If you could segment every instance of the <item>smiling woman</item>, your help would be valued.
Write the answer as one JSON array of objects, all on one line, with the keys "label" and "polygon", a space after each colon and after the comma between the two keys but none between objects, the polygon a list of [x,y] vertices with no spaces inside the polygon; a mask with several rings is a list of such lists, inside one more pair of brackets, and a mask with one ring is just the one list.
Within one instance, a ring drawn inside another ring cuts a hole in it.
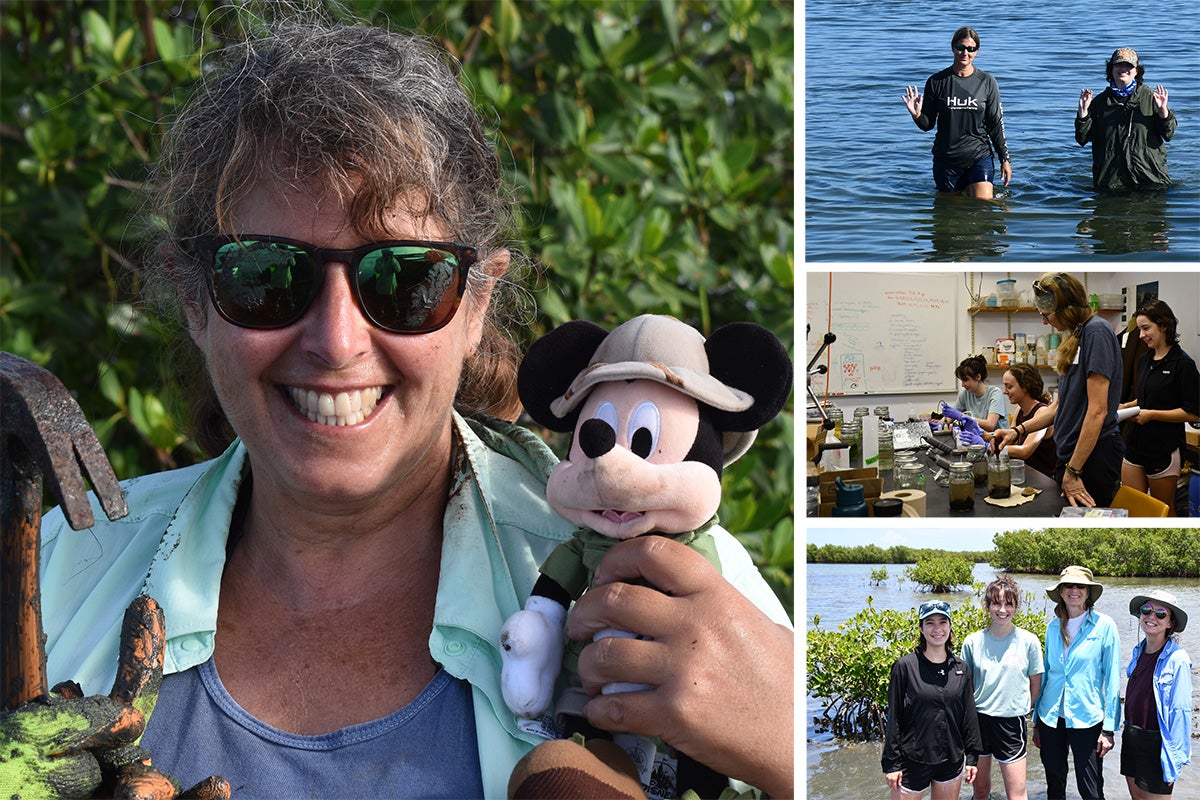
[{"label": "smiling woman", "polygon": [[994,196],[994,158],[999,157],[1004,186],[1008,185],[1013,175],[1004,132],[1003,115],[998,86],[993,76],[975,67],[974,61],[980,48],[980,34],[972,28],[964,27],[955,32],[951,41],[953,65],[929,77],[921,94],[914,85],[906,88],[904,102],[915,123],[923,132],[937,127],[933,148],[933,176],[939,192],[952,193],[964,192],[970,197],[987,200]]},{"label": "smiling woman", "polygon": [[1184,764],[1191,759],[1191,663],[1187,653],[1178,645],[1178,634],[1186,629],[1188,617],[1175,594],[1155,588],[1147,593],[1134,596],[1129,603],[1130,613],[1139,619],[1144,639],[1135,647],[1126,671],[1129,678],[1126,690],[1124,725],[1122,732],[1121,774],[1125,775],[1132,799],[1141,800],[1170,796]]},{"label": "smiling woman", "polygon": [[[147,273],[187,326],[180,347],[195,351],[199,436],[213,460],[126,483],[131,517],[97,526],[94,537],[68,536],[61,511],[47,514],[43,531],[44,612],[51,683],[72,678],[93,694],[111,685],[117,666],[120,614],[139,592],[155,596],[166,615],[165,672],[140,744],[185,786],[215,772],[248,796],[503,797],[512,768],[542,737],[521,727],[501,696],[499,630],[537,581],[537,565],[576,530],[545,501],[546,481],[556,459],[541,439],[515,423],[517,354],[504,295],[514,289],[511,204],[492,141],[458,78],[458,64],[424,38],[378,28],[307,19],[278,22],[207,59],[203,82],[171,124],[153,183],[154,243]],[[660,738],[715,770],[783,797],[793,794],[791,691],[793,644],[786,613],[735,538],[715,524],[710,530],[730,581],[715,570],[695,574],[672,541],[620,543],[599,564],[613,593],[644,575],[665,591],[636,589],[615,608],[585,599],[571,610],[572,629],[611,626],[643,635],[608,659],[581,659],[581,684],[644,683],[645,691],[586,699],[588,721],[602,729]],[[33,776],[44,766],[36,752],[26,762],[0,761],[0,786],[23,786],[14,769]],[[739,636],[717,636],[705,621],[720,618]],[[746,738],[746,719],[763,736]]]},{"label": "smiling woman", "polygon": [[1068,753],[1074,759],[1078,789],[1082,797],[1099,797],[1103,795],[1102,757],[1114,746],[1113,737],[1119,715],[1120,657],[1117,627],[1112,618],[1092,608],[1103,592],[1103,585],[1094,580],[1090,569],[1074,565],[1063,568],[1058,582],[1046,589],[1046,595],[1056,603],[1055,614],[1046,631],[1046,671],[1041,691],[1034,708],[1036,724],[1033,741],[1039,747],[1050,797],[1065,797],[1068,769]]},{"label": "smiling woman", "polygon": [[979,725],[970,676],[964,663],[955,655],[949,604],[943,601],[928,601],[919,607],[919,643],[915,650],[902,657],[893,665],[888,686],[888,708],[882,759],[882,767],[892,800],[923,797],[926,789],[930,789],[932,800],[950,800],[958,797],[962,781],[973,782],[982,748]]}]

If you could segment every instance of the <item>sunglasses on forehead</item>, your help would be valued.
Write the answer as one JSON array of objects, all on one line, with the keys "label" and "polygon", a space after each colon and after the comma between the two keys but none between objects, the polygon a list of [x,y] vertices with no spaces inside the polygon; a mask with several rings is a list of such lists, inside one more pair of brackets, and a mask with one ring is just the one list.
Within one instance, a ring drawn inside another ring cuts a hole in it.
[{"label": "sunglasses on forehead", "polygon": [[380,241],[349,250],[323,249],[304,242],[276,236],[239,236],[220,235],[192,237],[179,241],[181,248],[206,262],[209,296],[220,317],[237,326],[255,329],[275,329],[290,326],[301,319],[320,292],[329,262],[347,263],[353,295],[364,317],[379,329],[398,334],[420,334],[438,330],[451,321],[464,294],[470,268],[477,260],[477,248],[460,244],[414,240]]}]

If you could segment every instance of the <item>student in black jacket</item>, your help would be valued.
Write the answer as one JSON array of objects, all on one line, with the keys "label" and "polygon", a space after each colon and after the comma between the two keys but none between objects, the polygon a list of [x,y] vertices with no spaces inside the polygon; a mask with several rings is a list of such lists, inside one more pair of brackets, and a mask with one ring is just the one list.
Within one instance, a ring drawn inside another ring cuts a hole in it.
[{"label": "student in black jacket", "polygon": [[1176,316],[1165,302],[1156,300],[1140,306],[1135,315],[1140,338],[1151,349],[1138,361],[1137,400],[1125,403],[1121,407],[1139,406],[1140,411],[1131,419],[1127,450],[1122,465],[1122,483],[1140,491],[1146,491],[1169,506],[1169,515],[1174,516],[1176,485],[1181,473],[1181,449],[1185,441],[1184,423],[1200,420],[1200,378],[1195,361],[1180,347]]},{"label": "student in black jacket", "polygon": [[963,779],[973,783],[982,745],[970,673],[965,664],[954,655],[949,603],[941,601],[923,603],[919,610],[920,639],[917,649],[901,658],[893,665],[889,682],[887,721],[881,762],[892,800],[918,800],[930,786],[932,800],[957,800]]}]

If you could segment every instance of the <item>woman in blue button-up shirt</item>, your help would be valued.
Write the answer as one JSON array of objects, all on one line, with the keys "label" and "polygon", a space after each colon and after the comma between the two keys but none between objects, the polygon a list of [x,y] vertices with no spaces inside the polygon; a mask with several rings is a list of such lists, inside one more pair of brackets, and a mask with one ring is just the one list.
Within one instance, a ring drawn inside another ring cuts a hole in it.
[{"label": "woman in blue button-up shirt", "polygon": [[1117,627],[1112,618],[1092,609],[1104,586],[1094,580],[1091,570],[1080,566],[1068,566],[1061,572],[1059,582],[1046,590],[1047,596],[1056,602],[1055,617],[1047,627],[1044,675],[1041,692],[1035,705],[1036,723],[1033,743],[1039,747],[1047,781],[1047,797],[1051,800],[1066,798],[1068,751],[1073,756],[1078,790],[1082,798],[1103,798],[1102,758],[1113,746],[1113,733],[1119,721],[1119,680],[1121,660]]},{"label": "woman in blue button-up shirt", "polygon": [[1140,800],[1170,797],[1183,765],[1189,763],[1191,751],[1191,711],[1192,701],[1191,662],[1186,652],[1179,646],[1177,634],[1185,629],[1188,617],[1173,594],[1161,589],[1131,598],[1130,613],[1138,618],[1144,638],[1135,648],[1126,670],[1129,677],[1126,689],[1125,724],[1122,733],[1121,774],[1126,777],[1131,797]]}]

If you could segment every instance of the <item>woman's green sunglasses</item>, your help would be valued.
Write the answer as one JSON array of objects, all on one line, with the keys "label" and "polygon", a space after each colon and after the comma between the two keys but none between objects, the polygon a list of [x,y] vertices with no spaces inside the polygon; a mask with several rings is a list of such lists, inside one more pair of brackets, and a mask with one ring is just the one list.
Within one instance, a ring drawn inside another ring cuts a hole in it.
[{"label": "woman's green sunglasses", "polygon": [[250,235],[237,236],[220,235],[192,237],[178,241],[181,248],[206,261],[209,295],[220,317],[239,327],[276,330],[299,321],[322,290],[327,265],[333,262],[348,264],[354,296],[365,318],[382,330],[400,334],[421,334],[437,330],[451,321],[464,294],[470,269],[477,259],[477,248],[453,243],[412,240],[380,241],[349,250],[325,249],[285,237]]}]

